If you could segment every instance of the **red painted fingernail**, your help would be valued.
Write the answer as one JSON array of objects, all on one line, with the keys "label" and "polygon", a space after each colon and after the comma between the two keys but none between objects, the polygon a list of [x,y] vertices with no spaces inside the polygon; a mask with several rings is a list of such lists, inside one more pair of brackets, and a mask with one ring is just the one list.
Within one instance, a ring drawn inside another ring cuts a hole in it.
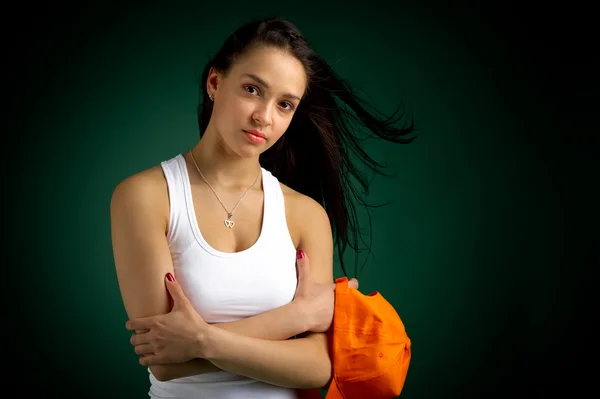
[{"label": "red painted fingernail", "polygon": [[175,279],[173,275],[169,272],[168,274],[167,272],[167,279],[172,282],[173,281],[175,281]]},{"label": "red painted fingernail", "polygon": [[305,255],[303,251],[304,250],[298,250],[297,253],[297,259],[301,259],[305,257]]}]

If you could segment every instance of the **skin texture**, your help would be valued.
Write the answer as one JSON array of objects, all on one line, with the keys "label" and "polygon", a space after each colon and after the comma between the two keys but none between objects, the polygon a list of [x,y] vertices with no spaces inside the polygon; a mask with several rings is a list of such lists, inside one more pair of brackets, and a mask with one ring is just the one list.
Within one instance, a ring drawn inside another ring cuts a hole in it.
[{"label": "skin texture", "polygon": [[[295,246],[307,255],[298,261],[299,283],[294,300],[289,304],[237,322],[209,325],[192,308],[176,282],[169,282],[165,277],[173,268],[166,237],[169,219],[168,191],[162,171],[158,165],[126,178],[115,188],[111,201],[111,227],[114,257],[120,289],[129,320],[127,328],[136,332],[131,340],[143,366],[149,366],[159,381],[219,370],[226,370],[277,385],[298,388],[315,388],[325,386],[332,376],[325,333],[333,316],[333,247],[331,226],[324,209],[312,199],[282,185],[289,231]],[[306,77],[301,62],[281,50],[261,47],[253,49],[235,63],[227,74],[212,69],[207,81],[207,88],[214,101],[213,115],[202,138],[191,150],[202,173],[230,210],[255,179],[260,169],[258,157],[284,134],[306,88]],[[260,178],[235,211],[236,228],[222,229],[225,212],[210,189],[202,179],[190,155],[185,154],[199,228],[209,244],[220,251],[237,252],[252,246],[261,232],[263,194]],[[252,142],[243,131],[259,129],[267,136],[261,143]],[[299,339],[287,339],[302,333]]]}]

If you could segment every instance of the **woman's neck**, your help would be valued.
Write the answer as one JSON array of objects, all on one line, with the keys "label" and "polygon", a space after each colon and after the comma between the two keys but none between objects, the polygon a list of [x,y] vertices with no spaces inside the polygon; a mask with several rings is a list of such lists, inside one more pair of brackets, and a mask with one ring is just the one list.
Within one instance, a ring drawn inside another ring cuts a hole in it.
[{"label": "woman's neck", "polygon": [[215,188],[220,187],[224,189],[234,189],[240,187],[248,187],[254,183],[260,170],[259,158],[243,158],[236,154],[210,135],[205,134],[201,139],[190,151],[192,164],[196,163],[201,173],[208,182]]}]

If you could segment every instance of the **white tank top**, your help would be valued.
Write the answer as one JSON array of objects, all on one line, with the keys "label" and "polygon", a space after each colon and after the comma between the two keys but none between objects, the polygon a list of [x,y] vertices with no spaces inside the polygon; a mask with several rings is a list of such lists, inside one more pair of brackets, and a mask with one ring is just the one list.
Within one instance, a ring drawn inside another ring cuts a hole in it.
[{"label": "white tank top", "polygon": [[[283,194],[278,180],[268,171],[262,168],[262,180],[264,195],[263,223],[259,238],[250,248],[236,253],[221,252],[211,247],[204,239],[198,226],[192,199],[190,182],[184,156],[180,154],[161,163],[168,187],[170,207],[169,226],[167,238],[174,265],[175,276],[191,303],[207,323],[218,323],[240,320],[289,303],[293,298],[297,284],[295,260],[296,251],[287,227]],[[151,398],[227,399],[250,398],[273,399],[287,399],[296,398],[295,390],[275,386],[224,371],[220,371],[162,382],[157,380],[150,371],[150,387],[149,394]]]}]

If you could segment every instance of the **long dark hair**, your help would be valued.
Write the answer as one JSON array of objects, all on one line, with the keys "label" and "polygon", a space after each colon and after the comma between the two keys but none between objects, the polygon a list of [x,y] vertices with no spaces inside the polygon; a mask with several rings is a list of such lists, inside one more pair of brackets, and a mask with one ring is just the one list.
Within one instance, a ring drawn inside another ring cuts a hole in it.
[{"label": "long dark hair", "polygon": [[348,245],[359,252],[359,240],[365,243],[359,228],[356,205],[370,206],[361,196],[368,194],[368,182],[362,171],[354,163],[353,156],[377,174],[384,174],[384,165],[376,161],[365,152],[362,146],[363,140],[376,137],[395,143],[406,144],[412,142],[415,137],[405,137],[414,130],[413,120],[405,127],[393,127],[404,116],[399,107],[391,117],[384,117],[376,110],[369,107],[353,90],[348,82],[339,78],[329,65],[311,49],[307,41],[293,23],[281,18],[275,17],[251,22],[241,27],[228,37],[214,57],[207,64],[202,75],[202,100],[198,110],[200,136],[206,130],[212,111],[212,102],[208,98],[206,84],[210,68],[214,67],[218,71],[227,72],[235,60],[255,45],[264,45],[279,48],[288,52],[302,62],[307,74],[308,87],[285,134],[270,148],[260,156],[261,165],[289,187],[314,199],[325,208],[331,223],[340,265],[344,274],[348,276],[343,257]]}]

